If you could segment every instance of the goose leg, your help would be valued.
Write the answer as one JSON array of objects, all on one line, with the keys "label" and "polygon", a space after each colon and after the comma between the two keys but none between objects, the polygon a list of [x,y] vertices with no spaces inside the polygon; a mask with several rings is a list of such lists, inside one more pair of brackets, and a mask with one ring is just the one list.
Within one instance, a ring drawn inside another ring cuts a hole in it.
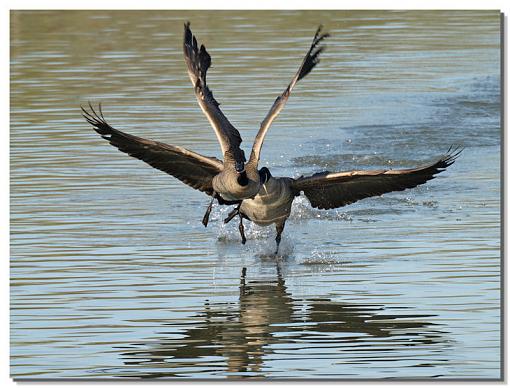
[{"label": "goose leg", "polygon": [[203,223],[204,227],[207,227],[209,219],[210,214],[212,210],[213,201],[214,201],[216,194],[214,191],[212,194],[212,198],[207,209],[202,221],[202,225]]},{"label": "goose leg", "polygon": [[243,246],[246,242],[246,238],[244,232],[243,217],[240,213],[239,216],[240,220],[239,227],[239,231],[241,235],[242,241]]},{"label": "goose leg", "polygon": [[284,229],[285,223],[285,221],[276,224],[276,233],[277,231],[276,240],[275,238],[277,246],[276,248],[275,255],[279,254],[278,253],[279,247],[281,240],[281,235]]},{"label": "goose leg", "polygon": [[226,224],[232,220],[235,216],[239,214],[240,203],[239,206],[231,211],[228,215],[227,218],[224,219],[224,223]]}]

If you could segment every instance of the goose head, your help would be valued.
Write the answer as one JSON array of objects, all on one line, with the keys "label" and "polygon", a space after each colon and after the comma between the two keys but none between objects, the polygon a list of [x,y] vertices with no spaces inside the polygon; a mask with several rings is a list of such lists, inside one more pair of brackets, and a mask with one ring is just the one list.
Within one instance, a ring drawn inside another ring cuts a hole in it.
[{"label": "goose head", "polygon": [[242,161],[236,161],[235,164],[235,170],[237,174],[237,183],[241,186],[247,186],[249,182],[249,179],[246,172],[244,162]]},{"label": "goose head", "polygon": [[260,182],[262,185],[266,183],[272,176],[268,168],[266,167],[264,167],[259,170]]},{"label": "goose head", "polygon": [[240,174],[244,172],[245,170],[244,162],[242,161],[236,161],[235,164],[235,168],[236,172]]}]

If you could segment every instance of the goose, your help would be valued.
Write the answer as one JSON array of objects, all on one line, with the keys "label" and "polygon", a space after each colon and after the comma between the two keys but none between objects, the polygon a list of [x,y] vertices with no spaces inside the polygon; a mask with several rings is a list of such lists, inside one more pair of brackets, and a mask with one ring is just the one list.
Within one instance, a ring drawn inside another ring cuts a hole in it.
[{"label": "goose", "polygon": [[276,225],[276,248],[275,255],[278,254],[282,234],[285,224],[291,213],[292,201],[303,192],[313,208],[330,209],[342,207],[368,197],[379,196],[386,193],[413,188],[430,180],[451,165],[461,153],[463,149],[450,147],[447,152],[436,161],[413,169],[375,170],[336,172],[323,171],[306,177],[302,176],[296,179],[288,177],[273,177],[267,167],[263,167],[260,172],[264,182],[260,191],[253,199],[245,199],[233,210],[229,213],[224,223],[230,222],[235,216],[239,216],[239,228],[242,244],[247,243],[244,231],[243,218],[251,221],[260,226]]},{"label": "goose", "polygon": [[239,132],[229,121],[221,110],[206,81],[206,74],[211,65],[211,57],[203,44],[199,46],[188,21],[184,26],[183,51],[189,77],[192,83],[198,104],[214,130],[222,151],[223,161],[213,157],[205,156],[182,147],[138,137],[114,128],[105,120],[100,103],[97,111],[89,101],[89,110],[81,107],[83,116],[98,134],[119,150],[145,162],[153,167],[171,175],[188,185],[212,197],[202,220],[203,225],[207,226],[214,199],[221,205],[239,204],[243,199],[254,198],[259,191],[262,183],[258,165],[263,142],[269,128],[285,105],[296,83],[307,75],[319,62],[319,57],[325,46],[319,44],[330,34],[322,33],[322,25],[317,28],[311,45],[298,70],[282,94],[278,96],[260,126],[253,145],[249,159],[247,163],[244,152],[240,147],[242,140]]}]

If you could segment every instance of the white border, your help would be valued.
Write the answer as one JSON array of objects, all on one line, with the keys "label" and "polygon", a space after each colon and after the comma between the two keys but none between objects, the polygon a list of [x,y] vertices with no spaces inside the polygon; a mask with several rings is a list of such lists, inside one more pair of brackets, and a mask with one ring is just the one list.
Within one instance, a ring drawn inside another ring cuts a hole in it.
[{"label": "white border", "polygon": [[241,2],[237,0],[190,0],[185,2],[172,0],[167,1],[157,0],[146,0],[142,1],[128,0],[100,0],[80,1],[52,0],[41,1],[27,0],[7,0],[7,9],[143,9],[174,9],[178,10],[197,9],[307,9],[313,10],[318,9],[424,9],[505,9],[505,4],[509,1],[497,0],[447,0],[443,1],[437,0],[422,1],[386,0],[346,0],[342,1],[324,0],[282,0],[278,1],[270,0],[246,0]]},{"label": "white border", "polygon": [[[510,2],[499,0],[474,1],[470,0],[443,1],[435,0],[422,1],[372,0],[362,0],[337,2],[329,0],[302,1],[281,0],[277,2],[273,0],[252,0],[243,2],[231,0],[214,1],[210,0],[189,0],[185,2],[150,0],[139,1],[129,0],[118,1],[110,0],[68,1],[60,0],[42,1],[28,0],[8,1],[2,3],[0,18],[0,32],[1,36],[0,53],[2,68],[2,76],[0,80],[0,108],[2,123],[0,131],[0,186],[0,266],[3,280],[0,284],[2,305],[1,316],[0,382],[3,387],[13,387],[17,385],[31,385],[35,383],[14,383],[9,376],[9,282],[9,130],[9,10],[15,9],[177,9],[329,9],[501,9],[506,15],[510,15]],[[123,381],[118,383],[95,383],[91,382],[69,383],[36,383],[48,387],[67,387],[92,384],[96,387],[107,387],[113,385],[130,385],[145,386],[151,384],[162,384],[179,387],[191,384],[176,381],[156,383],[136,381],[132,383]],[[319,384],[364,387],[384,382],[363,383],[347,382],[286,382],[277,384],[278,386],[289,387],[296,385],[314,385]],[[227,386],[227,382],[198,382],[202,386]],[[472,386],[488,386],[490,383],[453,383]],[[424,383],[401,382],[396,384],[410,386],[420,386]],[[435,381],[434,387],[446,387],[453,384]],[[230,382],[227,387],[237,387],[246,384],[241,382]],[[505,71],[508,75],[508,62]],[[508,330],[508,318],[505,330]]]}]

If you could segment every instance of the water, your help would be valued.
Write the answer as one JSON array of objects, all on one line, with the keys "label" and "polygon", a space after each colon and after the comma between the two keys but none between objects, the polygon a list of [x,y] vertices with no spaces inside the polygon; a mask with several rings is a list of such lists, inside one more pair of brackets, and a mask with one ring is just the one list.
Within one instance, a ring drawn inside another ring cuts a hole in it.
[{"label": "water", "polygon": [[[77,378],[84,379],[191,377],[196,378],[500,378],[500,143],[499,13],[493,11],[357,12],[226,12],[16,11],[11,16],[11,375],[17,379]],[[246,224],[248,243],[242,247],[235,222],[225,226],[220,223],[230,209],[215,207],[207,230],[200,222],[209,199],[174,179],[117,151],[96,135],[80,115],[79,104],[102,102],[105,115],[113,126],[133,134],[187,147],[205,155],[220,156],[215,136],[195,101],[182,56],[182,25],[186,19],[214,58],[208,81],[228,118],[239,128],[248,151],[260,121],[295,72],[319,22],[332,34],[319,66],[300,83],[270,131],[261,156],[274,175],[296,176],[324,170],[407,168],[435,159],[453,143],[466,148],[456,163],[432,181],[418,188],[368,199],[340,209],[325,211],[312,209],[305,198],[297,198],[284,233],[280,257],[273,257],[275,230]]]}]

